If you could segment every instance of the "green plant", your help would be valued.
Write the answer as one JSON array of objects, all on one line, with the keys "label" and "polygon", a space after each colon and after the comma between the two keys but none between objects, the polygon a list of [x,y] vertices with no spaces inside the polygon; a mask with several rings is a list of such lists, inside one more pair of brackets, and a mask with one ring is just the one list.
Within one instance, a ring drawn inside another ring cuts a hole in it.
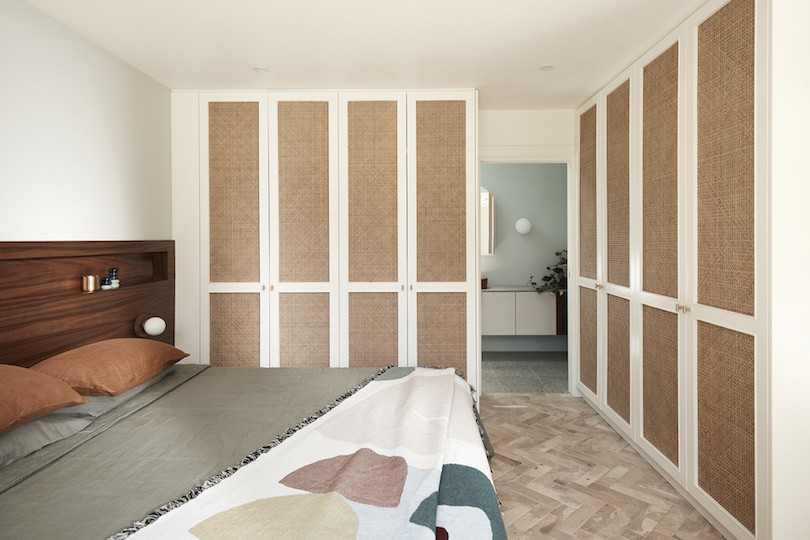
[{"label": "green plant", "polygon": [[535,288],[538,293],[545,292],[551,292],[559,296],[567,291],[567,249],[554,253],[559,259],[558,263],[545,267],[551,272],[541,278],[542,283],[539,286],[534,280],[534,276],[530,276],[530,280],[531,286]]}]

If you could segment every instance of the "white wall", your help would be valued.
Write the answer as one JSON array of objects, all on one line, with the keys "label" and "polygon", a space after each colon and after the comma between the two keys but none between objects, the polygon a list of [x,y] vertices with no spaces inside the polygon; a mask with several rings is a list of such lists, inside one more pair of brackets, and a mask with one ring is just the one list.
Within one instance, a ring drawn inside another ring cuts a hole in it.
[{"label": "white wall", "polygon": [[575,144],[575,110],[480,110],[479,115],[479,161],[486,162],[569,162],[574,160]]},{"label": "white wall", "polygon": [[171,185],[170,90],[19,0],[1,0],[0,5],[0,241],[73,240],[134,240],[171,238]]},{"label": "white wall", "polygon": [[810,500],[810,375],[810,348],[807,337],[810,326],[810,296],[806,283],[807,270],[810,266],[810,215],[806,207],[810,198],[810,176],[806,160],[808,143],[807,128],[810,123],[810,104],[807,93],[810,82],[806,51],[810,50],[810,34],[806,29],[810,14],[810,3],[791,0],[772,0],[771,44],[771,104],[772,120],[771,159],[771,347],[771,446],[773,539],[796,539],[809,537],[805,503]]}]

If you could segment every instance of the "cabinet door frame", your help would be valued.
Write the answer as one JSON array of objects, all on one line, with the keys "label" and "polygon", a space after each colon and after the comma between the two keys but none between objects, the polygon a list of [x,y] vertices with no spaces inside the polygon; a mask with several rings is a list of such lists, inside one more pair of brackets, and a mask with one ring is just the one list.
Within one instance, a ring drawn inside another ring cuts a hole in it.
[{"label": "cabinet door frame", "polygon": [[[269,328],[267,321],[269,298],[267,287],[269,271],[269,263],[267,257],[269,240],[267,232],[269,210],[267,193],[268,177],[267,113],[268,105],[267,93],[199,93],[199,171],[200,193],[199,201],[200,219],[200,306],[200,363],[210,364],[210,294],[258,293],[260,301],[259,325],[260,323],[259,366],[268,367],[268,358]],[[209,164],[209,105],[213,102],[257,102],[259,107],[259,242],[260,277],[258,282],[210,282],[210,214],[209,193],[210,187]]]},{"label": "cabinet door frame", "polygon": [[[339,93],[339,165],[340,169],[339,192],[339,208],[340,254],[339,271],[340,293],[340,317],[339,328],[340,342],[339,367],[350,367],[349,299],[350,293],[395,293],[397,297],[398,342],[397,346],[398,356],[388,363],[404,366],[408,366],[408,342],[407,338],[408,316],[408,295],[406,291],[408,265],[407,192],[408,183],[406,166],[407,140],[407,94],[403,92],[383,92],[348,91]],[[350,282],[349,277],[349,185],[348,103],[358,101],[393,101],[397,103],[397,232],[397,280],[390,282]]]},{"label": "cabinet door frame", "polygon": [[[466,356],[467,380],[476,388],[481,388],[480,359],[477,307],[480,288],[479,267],[478,225],[479,189],[477,150],[477,94],[476,90],[410,91],[407,96],[408,132],[408,172],[409,176],[408,197],[408,297],[408,366],[417,366],[417,294],[427,292],[466,293]],[[417,181],[416,142],[416,104],[420,101],[464,101],[466,105],[466,161],[466,227],[466,280],[453,282],[422,282],[417,280],[416,210],[417,202],[416,185]]]},{"label": "cabinet door frame", "polygon": [[324,282],[280,282],[279,262],[279,225],[277,212],[268,220],[269,240],[268,260],[269,270],[269,325],[269,358],[268,367],[281,367],[280,318],[279,295],[287,293],[325,293],[329,295],[329,367],[339,367],[339,314],[338,279],[339,233],[337,225],[338,205],[338,92],[298,91],[269,92],[267,112],[269,136],[268,135],[269,153],[268,168],[269,172],[268,193],[269,208],[279,208],[278,107],[280,102],[311,101],[328,103],[329,173],[329,208],[330,222],[328,243],[329,247],[329,280]]}]

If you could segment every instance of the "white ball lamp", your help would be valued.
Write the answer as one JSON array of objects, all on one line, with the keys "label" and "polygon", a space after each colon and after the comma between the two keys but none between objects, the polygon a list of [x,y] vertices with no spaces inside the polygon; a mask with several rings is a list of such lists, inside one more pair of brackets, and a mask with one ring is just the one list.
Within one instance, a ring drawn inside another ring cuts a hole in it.
[{"label": "white ball lamp", "polygon": [[518,234],[525,235],[531,231],[532,227],[531,221],[523,216],[516,221],[515,225],[515,229]]}]

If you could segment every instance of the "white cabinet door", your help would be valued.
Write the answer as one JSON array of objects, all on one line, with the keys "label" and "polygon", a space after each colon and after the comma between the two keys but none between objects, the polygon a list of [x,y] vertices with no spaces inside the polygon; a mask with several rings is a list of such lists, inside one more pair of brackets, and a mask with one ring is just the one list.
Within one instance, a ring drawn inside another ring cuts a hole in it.
[{"label": "white cabinet door", "polygon": [[483,292],[481,301],[482,321],[482,335],[515,335],[515,293],[511,292]]},{"label": "white cabinet door", "polygon": [[515,297],[515,335],[556,335],[556,298],[553,294],[532,292],[516,292]]}]

